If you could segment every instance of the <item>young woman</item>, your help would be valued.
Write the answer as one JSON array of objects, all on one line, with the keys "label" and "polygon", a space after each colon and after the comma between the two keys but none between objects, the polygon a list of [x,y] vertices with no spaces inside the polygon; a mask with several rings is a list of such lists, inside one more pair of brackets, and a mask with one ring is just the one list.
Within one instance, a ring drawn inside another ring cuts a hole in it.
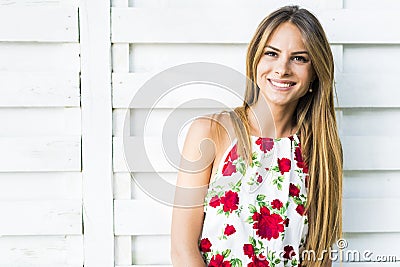
[{"label": "young woman", "polygon": [[[175,207],[173,212],[171,253],[174,266],[316,266],[331,266],[331,262],[324,250],[329,250],[334,242],[341,237],[342,225],[342,150],[335,117],[333,88],[334,76],[333,56],[325,34],[317,18],[308,11],[295,6],[285,6],[273,12],[260,23],[248,47],[246,73],[248,80],[243,105],[230,112],[223,112],[195,120],[189,129],[181,156],[198,167],[195,171],[179,171],[176,187],[188,190],[176,190],[176,201],[180,202],[193,203],[192,207]],[[206,142],[211,140],[215,147]],[[302,254],[311,256],[302,258]]]}]

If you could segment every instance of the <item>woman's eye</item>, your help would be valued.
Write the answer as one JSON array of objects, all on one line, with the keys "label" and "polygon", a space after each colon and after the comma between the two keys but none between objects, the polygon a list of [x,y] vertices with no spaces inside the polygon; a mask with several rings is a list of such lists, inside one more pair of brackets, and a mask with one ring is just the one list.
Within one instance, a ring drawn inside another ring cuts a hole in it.
[{"label": "woman's eye", "polygon": [[297,56],[293,57],[294,61],[296,61],[304,63],[308,62],[309,60],[302,56]]},{"label": "woman's eye", "polygon": [[278,55],[277,54],[276,52],[268,51],[264,53],[265,55],[274,57]]}]

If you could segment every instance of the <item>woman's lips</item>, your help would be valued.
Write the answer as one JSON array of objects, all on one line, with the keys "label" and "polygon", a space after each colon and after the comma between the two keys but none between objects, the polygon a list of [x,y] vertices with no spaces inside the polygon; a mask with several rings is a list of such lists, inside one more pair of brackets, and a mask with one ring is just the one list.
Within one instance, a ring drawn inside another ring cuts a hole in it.
[{"label": "woman's lips", "polygon": [[289,90],[297,83],[288,80],[284,80],[268,79],[268,80],[270,83],[275,89],[283,91]]}]

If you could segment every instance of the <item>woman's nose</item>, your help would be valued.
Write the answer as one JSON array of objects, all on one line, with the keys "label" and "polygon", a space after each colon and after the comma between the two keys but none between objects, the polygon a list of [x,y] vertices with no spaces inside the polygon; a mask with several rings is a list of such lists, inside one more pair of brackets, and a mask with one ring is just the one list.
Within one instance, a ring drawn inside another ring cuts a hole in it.
[{"label": "woman's nose", "polygon": [[275,71],[275,73],[279,75],[280,76],[286,76],[290,74],[290,60],[284,58],[280,58],[277,62],[276,60]]}]

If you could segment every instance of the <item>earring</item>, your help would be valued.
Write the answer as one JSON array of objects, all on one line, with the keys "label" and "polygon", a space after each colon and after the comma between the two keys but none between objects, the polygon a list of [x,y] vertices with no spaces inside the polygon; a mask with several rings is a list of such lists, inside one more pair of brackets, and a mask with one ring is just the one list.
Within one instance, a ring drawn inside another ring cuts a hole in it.
[{"label": "earring", "polygon": [[313,91],[312,88],[309,88],[309,92],[311,93]]}]

